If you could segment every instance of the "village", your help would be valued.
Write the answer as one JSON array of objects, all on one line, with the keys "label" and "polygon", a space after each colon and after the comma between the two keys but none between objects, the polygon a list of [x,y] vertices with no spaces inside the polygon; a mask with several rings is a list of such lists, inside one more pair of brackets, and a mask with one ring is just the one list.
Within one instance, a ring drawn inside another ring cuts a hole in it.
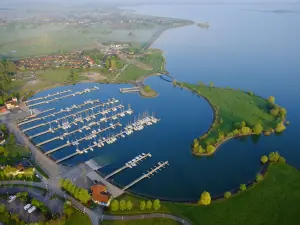
[{"label": "village", "polygon": [[41,70],[51,68],[56,68],[77,69],[81,69],[81,68],[85,69],[90,68],[94,66],[94,61],[91,57],[84,55],[83,55],[76,53],[66,53],[64,54],[53,55],[23,59],[22,59],[15,62],[17,66],[20,70]]}]

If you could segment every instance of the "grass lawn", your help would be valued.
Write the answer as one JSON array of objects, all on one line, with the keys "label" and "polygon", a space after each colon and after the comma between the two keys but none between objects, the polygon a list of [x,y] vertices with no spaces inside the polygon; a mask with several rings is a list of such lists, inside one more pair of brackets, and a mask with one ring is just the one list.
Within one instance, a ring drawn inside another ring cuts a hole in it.
[{"label": "grass lawn", "polygon": [[[268,169],[268,173],[266,177],[261,183],[257,184],[248,190],[242,193],[236,195],[227,200],[221,200],[213,202],[210,206],[201,206],[184,204],[167,202],[162,203],[162,207],[160,211],[165,212],[169,212],[173,214],[187,219],[196,225],[200,224],[211,225],[252,225],[256,224],[281,225],[298,225],[300,220],[299,206],[300,198],[300,172],[293,167],[287,164],[272,164]],[[132,196],[126,195],[122,198],[134,200],[134,208],[129,214],[142,213],[147,213],[147,211],[139,211],[139,199]]]},{"label": "grass lawn", "polygon": [[65,225],[91,225],[91,223],[88,216],[75,209],[73,214],[67,219]]},{"label": "grass lawn", "polygon": [[142,77],[147,75],[149,71],[144,70],[134,65],[130,64],[123,72],[122,74],[118,76],[117,80],[129,81],[130,80],[137,80]]},{"label": "grass lawn", "polygon": [[[63,84],[67,81],[67,77],[68,77],[70,73],[70,69],[58,69],[53,71],[48,71],[42,72],[44,71],[38,71],[35,80],[32,80],[28,82],[20,81],[16,81],[12,82],[10,86],[11,86],[10,89],[21,92],[23,94],[30,91],[35,91],[52,86],[52,85]],[[77,81],[78,82],[83,81],[89,79],[85,76],[79,75]]]},{"label": "grass lawn", "polygon": [[267,100],[255,95],[252,96],[240,90],[229,89],[213,87],[183,83],[183,86],[200,93],[201,95],[210,100],[212,104],[219,108],[219,115],[223,122],[211,131],[206,138],[200,141],[200,145],[201,144],[205,143],[205,145],[211,144],[215,144],[215,141],[218,137],[218,130],[226,134],[234,130],[234,124],[239,122],[245,121],[247,126],[251,128],[256,124],[259,123],[263,126],[264,130],[270,129],[275,127],[278,122],[275,117],[269,114],[269,110],[268,106],[269,104]]},{"label": "grass lawn", "polygon": [[8,156],[6,157],[1,156],[0,159],[0,165],[10,165],[14,164],[19,161],[23,158],[25,157],[25,158],[30,156],[30,151],[27,147],[19,145],[14,145],[10,146],[5,146],[8,152]]},{"label": "grass lawn", "polygon": [[176,221],[169,219],[157,218],[153,218],[155,219],[147,219],[139,220],[119,221],[121,220],[115,221],[104,221],[101,223],[99,224],[104,225],[142,225],[140,224],[145,225],[177,225],[181,224]]}]

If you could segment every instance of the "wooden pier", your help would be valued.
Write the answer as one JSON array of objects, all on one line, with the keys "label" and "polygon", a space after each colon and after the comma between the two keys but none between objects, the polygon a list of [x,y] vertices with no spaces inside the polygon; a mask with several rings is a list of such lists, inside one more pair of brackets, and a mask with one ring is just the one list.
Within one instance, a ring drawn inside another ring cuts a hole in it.
[{"label": "wooden pier", "polygon": [[[113,176],[127,168],[130,168],[132,164],[132,163],[128,163],[131,162],[135,159],[133,159],[120,168],[114,171],[106,176],[105,179],[107,179]],[[133,163],[137,164],[138,163],[144,159],[148,158],[146,157],[151,157],[151,154],[149,153],[147,154],[146,154],[143,155],[139,158],[133,162]]]},{"label": "wooden pier", "polygon": [[153,174],[158,172],[158,170],[159,170],[166,167],[168,165],[169,165],[168,161],[164,161],[166,162],[159,162],[157,166],[154,166],[156,167],[152,169],[148,172],[135,180],[129,184],[125,186],[122,190],[124,191],[131,187],[137,183],[145,178],[150,178],[151,175],[155,175]]}]

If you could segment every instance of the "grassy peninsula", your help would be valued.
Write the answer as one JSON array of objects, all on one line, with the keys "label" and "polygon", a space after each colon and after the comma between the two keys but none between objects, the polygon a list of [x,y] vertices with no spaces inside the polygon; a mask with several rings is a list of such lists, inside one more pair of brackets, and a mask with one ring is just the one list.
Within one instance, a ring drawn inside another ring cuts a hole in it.
[{"label": "grassy peninsula", "polygon": [[[300,200],[299,187],[300,189],[300,172],[295,168],[287,164],[281,163],[270,164],[264,179],[243,191],[226,199],[214,201],[208,206],[192,204],[188,204],[168,202],[162,202],[159,210],[154,212],[168,213],[185,218],[195,225],[202,224],[211,225],[234,224],[252,225],[257,224],[280,225],[284,224],[291,225],[300,220],[300,216],[297,205]],[[134,206],[131,211],[115,212],[110,212],[116,214],[130,214],[153,213],[153,210],[140,210],[140,202],[145,199],[131,195],[125,195],[119,199],[131,200]]]},{"label": "grassy peninsula", "polygon": [[209,103],[213,109],[214,113],[214,117],[213,122],[209,130],[205,134],[200,137],[195,139],[193,143],[193,153],[197,155],[210,155],[214,153],[220,144],[229,139],[236,137],[250,135],[259,135],[262,133],[268,135],[274,132],[282,132],[285,128],[285,118],[287,113],[285,109],[280,106],[275,104],[275,98],[271,95],[268,100],[257,96],[252,92],[247,92],[240,90],[236,90],[229,88],[224,88],[214,87],[212,82],[208,87],[203,84],[196,85],[176,82],[176,85],[186,88],[198,95],[205,98]]}]

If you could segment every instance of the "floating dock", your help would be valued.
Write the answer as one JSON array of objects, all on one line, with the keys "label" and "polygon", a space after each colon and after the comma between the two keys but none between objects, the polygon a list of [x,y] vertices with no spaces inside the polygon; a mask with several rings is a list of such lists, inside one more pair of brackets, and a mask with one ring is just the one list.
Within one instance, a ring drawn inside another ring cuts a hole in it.
[{"label": "floating dock", "polygon": [[153,177],[154,173],[158,173],[158,170],[160,170],[164,168],[168,165],[169,165],[168,161],[164,161],[166,162],[159,162],[157,166],[156,166],[145,174],[143,174],[143,175],[132,182],[124,187],[122,190],[124,191],[131,187],[145,178],[150,178],[151,174]]},{"label": "floating dock", "polygon": [[142,155],[138,156],[130,161],[126,163],[125,164],[125,165],[109,174],[104,178],[107,179],[113,176],[127,168],[131,168],[136,166],[136,164],[137,164],[148,157],[149,157],[153,156],[149,153],[145,154],[146,153],[142,153]]}]

